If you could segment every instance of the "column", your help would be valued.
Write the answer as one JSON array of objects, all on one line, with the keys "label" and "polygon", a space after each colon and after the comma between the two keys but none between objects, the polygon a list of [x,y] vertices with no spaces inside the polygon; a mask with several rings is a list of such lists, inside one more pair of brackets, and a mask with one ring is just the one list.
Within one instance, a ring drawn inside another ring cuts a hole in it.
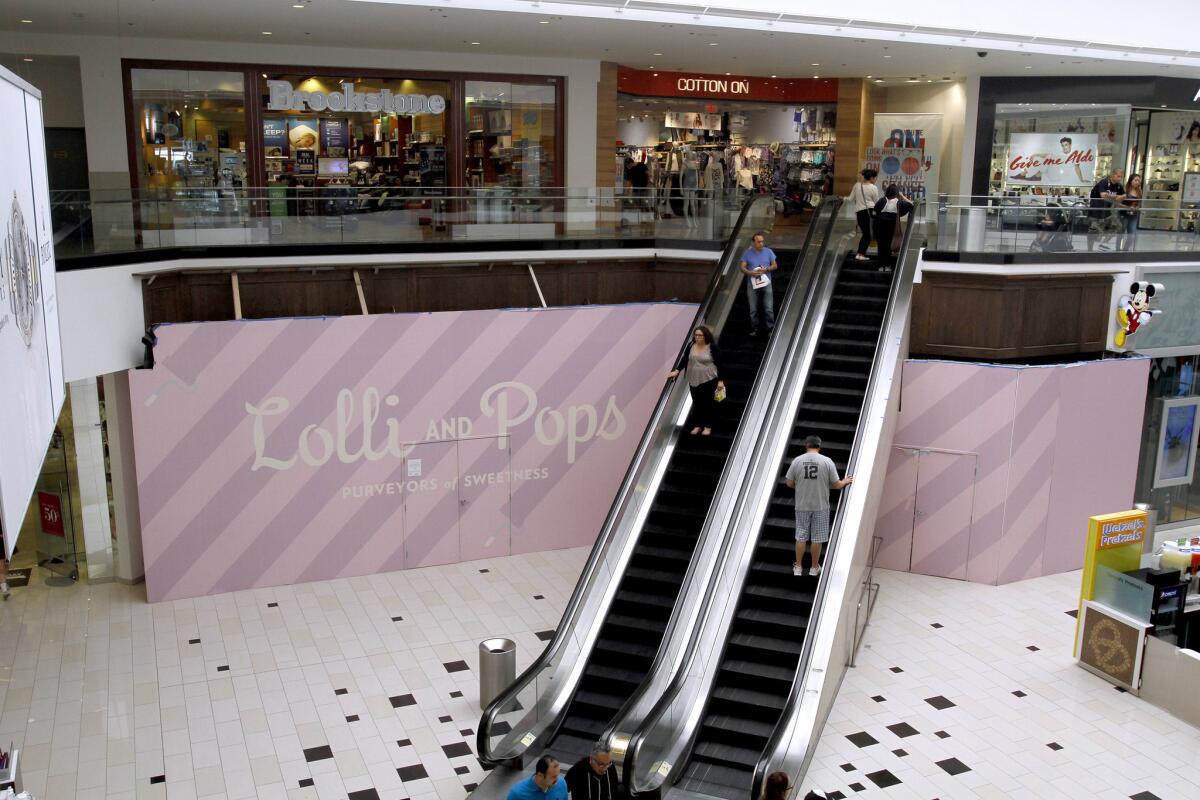
[{"label": "column", "polygon": [[94,377],[70,382],[73,439],[75,443],[76,466],[88,579],[92,583],[106,582],[115,579],[115,560],[110,513],[106,466],[98,384]]},{"label": "column", "polygon": [[133,446],[133,432],[129,394],[128,371],[106,374],[104,379],[115,524],[118,547],[117,576],[121,582],[133,583],[145,578],[141,536],[141,525],[137,489],[137,477]]}]

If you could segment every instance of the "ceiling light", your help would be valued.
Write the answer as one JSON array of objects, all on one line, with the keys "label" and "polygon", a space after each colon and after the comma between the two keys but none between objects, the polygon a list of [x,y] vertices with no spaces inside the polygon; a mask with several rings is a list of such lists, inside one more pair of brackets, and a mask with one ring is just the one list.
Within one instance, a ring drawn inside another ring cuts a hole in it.
[{"label": "ceiling light", "polygon": [[547,25],[550,24],[550,20],[539,20],[539,24]]},{"label": "ceiling light", "polygon": [[475,41],[468,43],[473,46],[477,46],[481,45],[481,42]]},{"label": "ceiling light", "polygon": [[818,79],[819,77],[819,75],[812,75],[813,79]]},{"label": "ceiling light", "polygon": [[711,42],[710,41],[709,46],[717,46],[720,44],[717,42]]},{"label": "ceiling light", "polygon": [[810,65],[815,67],[821,65],[818,63],[811,63]]},{"label": "ceiling light", "polygon": [[873,76],[871,75],[867,75],[866,78],[868,79],[872,79]]},{"label": "ceiling light", "polygon": [[1025,69],[1031,69],[1033,68],[1032,65],[1027,65],[1026,64]]},{"label": "ceiling light", "polygon": [[777,78],[777,75],[772,75],[769,77],[773,78]]},{"label": "ceiling light", "polygon": [[23,58],[24,63],[25,62],[32,62],[35,60],[34,59],[30,57],[27,57]]},{"label": "ceiling light", "polygon": [[884,82],[883,79],[875,79],[874,82],[878,84],[878,83],[882,83]]},{"label": "ceiling light", "polygon": [[26,24],[33,24],[33,20],[31,19],[21,19],[20,22]]},{"label": "ceiling light", "polygon": [[659,57],[663,56],[663,53],[654,53],[651,55],[655,56],[659,56]]},{"label": "ceiling light", "polygon": [[305,8],[304,4],[300,3],[294,3],[291,8],[297,9],[301,9]]},{"label": "ceiling light", "polygon": [[730,72],[726,72],[725,74],[726,76],[730,76],[731,74]]},{"label": "ceiling light", "polygon": [[262,35],[267,36],[273,35],[271,31],[262,31]]}]

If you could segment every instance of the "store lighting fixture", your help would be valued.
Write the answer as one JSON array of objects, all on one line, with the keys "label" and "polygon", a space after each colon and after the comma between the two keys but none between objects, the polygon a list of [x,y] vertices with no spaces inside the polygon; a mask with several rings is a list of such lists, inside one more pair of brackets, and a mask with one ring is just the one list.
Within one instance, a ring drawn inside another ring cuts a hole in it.
[{"label": "store lighting fixture", "polygon": [[469,43],[473,46],[477,46],[481,45],[481,42],[475,41]]},{"label": "store lighting fixture", "polygon": [[26,57],[22,59],[25,62],[32,62],[35,60],[31,57]]},{"label": "store lighting fixture", "polygon": [[654,53],[651,55],[658,57],[664,56],[663,55],[663,53]]},{"label": "store lighting fixture", "polygon": [[267,36],[273,35],[271,31],[262,31],[262,35]]},{"label": "store lighting fixture", "polygon": [[872,79],[873,76],[871,75],[867,75],[866,78],[868,79]]},{"label": "store lighting fixture", "polygon": [[31,19],[21,19],[20,22],[24,24],[33,24],[33,20]]},{"label": "store lighting fixture", "polygon": [[297,9],[301,9],[305,8],[304,4],[300,3],[294,3],[291,8]]},{"label": "store lighting fixture", "polygon": [[819,75],[812,75],[813,79],[818,79],[819,77]]},{"label": "store lighting fixture", "polygon": [[550,20],[539,20],[539,24],[547,25],[550,24]]},{"label": "store lighting fixture", "polygon": [[777,75],[772,75],[769,77],[773,78],[777,78]]},{"label": "store lighting fixture", "polygon": [[711,42],[710,41],[709,46],[719,46],[719,43],[717,42]]},{"label": "store lighting fixture", "polygon": [[889,59],[893,57],[890,55],[886,55],[886,53],[882,58]]},{"label": "store lighting fixture", "polygon": [[818,63],[811,63],[810,65],[816,67],[821,65]]}]

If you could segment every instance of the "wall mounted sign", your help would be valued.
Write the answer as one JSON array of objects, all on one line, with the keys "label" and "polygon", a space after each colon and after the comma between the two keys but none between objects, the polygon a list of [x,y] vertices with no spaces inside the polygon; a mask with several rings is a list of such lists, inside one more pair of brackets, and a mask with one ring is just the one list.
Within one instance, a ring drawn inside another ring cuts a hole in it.
[{"label": "wall mounted sign", "polygon": [[442,114],[446,108],[446,101],[441,95],[395,94],[386,88],[378,92],[364,93],[356,92],[353,83],[342,83],[342,92],[296,91],[288,80],[267,80],[269,94],[268,109],[274,111],[340,111],[366,113],[389,113],[419,115],[424,114]]},{"label": "wall mounted sign", "polygon": [[676,128],[700,130],[712,130],[719,131],[722,127],[722,115],[716,114],[689,112],[667,112],[665,115],[664,126],[670,128]]},{"label": "wall mounted sign", "polygon": [[1092,186],[1095,182],[1096,157],[1098,153],[1098,135],[1094,133],[1013,133],[1009,144],[1005,182],[1011,184],[1053,186]]},{"label": "wall mounted sign", "polygon": [[786,103],[837,103],[837,79],[773,78],[643,70],[621,66],[618,71],[618,91],[627,94],[650,97],[687,97],[709,99],[753,100]]}]

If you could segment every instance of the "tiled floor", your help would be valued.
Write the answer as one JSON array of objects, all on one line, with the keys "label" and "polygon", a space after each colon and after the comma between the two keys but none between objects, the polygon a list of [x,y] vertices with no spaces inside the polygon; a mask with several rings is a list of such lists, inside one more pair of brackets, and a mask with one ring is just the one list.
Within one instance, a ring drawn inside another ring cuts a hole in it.
[{"label": "tiled floor", "polygon": [[105,585],[46,586],[41,570],[0,609],[0,743],[21,745],[24,784],[39,800],[179,798],[351,798],[461,798],[485,773],[472,754],[478,710],[477,645],[484,638],[501,634],[517,641],[519,671],[545,646],[538,636],[557,624],[588,553],[585,548],[150,605],[141,586]]},{"label": "tiled floor", "polygon": [[[22,743],[24,784],[41,800],[116,798],[350,798],[461,798],[485,773],[472,754],[477,719],[476,643],[491,635],[507,635],[517,640],[520,670],[539,652],[572,590],[588,551],[577,549],[148,606],[141,586],[45,586],[39,569],[0,611],[0,744]],[[940,798],[1078,797],[1180,800],[1200,798],[1200,732],[1081,670],[1069,657],[1079,573],[993,587],[880,571],[883,591],[856,668],[849,672],[804,785],[837,797]]]},{"label": "tiled floor", "polygon": [[1077,607],[1080,574],[1076,572],[997,587],[877,570],[882,592],[855,669],[848,671],[804,785],[834,797],[875,798],[1122,798],[1182,800],[1200,799],[1200,731],[1078,668],[1070,656],[1076,620],[1065,612]]}]

